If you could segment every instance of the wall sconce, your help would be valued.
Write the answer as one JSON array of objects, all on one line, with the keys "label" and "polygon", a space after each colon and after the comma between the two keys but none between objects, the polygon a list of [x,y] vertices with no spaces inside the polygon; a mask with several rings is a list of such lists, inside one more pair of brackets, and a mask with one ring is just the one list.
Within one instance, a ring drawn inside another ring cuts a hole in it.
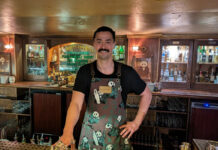
[{"label": "wall sconce", "polygon": [[139,47],[137,46],[133,46],[132,48],[134,52],[137,52],[139,49]]},{"label": "wall sconce", "polygon": [[4,38],[4,48],[7,50],[9,50],[13,48],[14,47],[13,43],[13,39],[9,36],[8,36]]},{"label": "wall sconce", "polygon": [[9,49],[13,48],[12,44],[8,44],[4,45],[5,49]]}]

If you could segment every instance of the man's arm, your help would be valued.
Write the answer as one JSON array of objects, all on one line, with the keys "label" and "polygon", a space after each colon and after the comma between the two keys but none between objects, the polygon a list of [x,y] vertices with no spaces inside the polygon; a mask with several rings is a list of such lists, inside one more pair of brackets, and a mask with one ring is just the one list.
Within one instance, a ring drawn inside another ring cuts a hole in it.
[{"label": "man's arm", "polygon": [[67,112],[67,115],[64,129],[63,134],[60,139],[65,145],[69,145],[74,141],[73,132],[75,126],[79,118],[81,110],[84,100],[85,94],[81,92],[75,91],[73,91],[71,102]]},{"label": "man's arm", "polygon": [[145,115],[146,115],[149,108],[152,97],[152,93],[151,93],[149,88],[148,87],[147,85],[146,87],[142,94],[140,94],[141,98],[139,105],[139,108],[136,116],[134,122],[140,126],[144,119]]},{"label": "man's arm", "polygon": [[139,108],[137,114],[134,120],[130,122],[127,122],[127,124],[121,126],[120,128],[124,128],[120,134],[121,135],[123,136],[121,137],[126,137],[128,134],[128,138],[130,138],[135,131],[138,130],[139,127],[144,119],[145,116],[149,108],[150,103],[152,98],[152,94],[149,88],[148,87],[147,85],[145,89],[141,94],[140,93],[141,99],[140,98]]}]

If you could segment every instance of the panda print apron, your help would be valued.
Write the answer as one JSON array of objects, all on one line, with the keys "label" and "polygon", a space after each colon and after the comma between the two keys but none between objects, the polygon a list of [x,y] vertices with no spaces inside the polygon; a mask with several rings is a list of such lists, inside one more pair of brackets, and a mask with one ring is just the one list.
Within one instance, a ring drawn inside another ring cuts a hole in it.
[{"label": "panda print apron", "polygon": [[121,94],[120,76],[121,74],[121,64],[118,65],[117,78],[94,78],[95,73],[93,64],[91,64],[91,71],[92,77],[90,93],[86,111],[85,116],[83,121],[82,130],[80,135],[80,139],[78,147],[79,150],[130,150],[132,149],[127,139],[122,138],[120,135],[120,131],[119,127],[126,123],[126,113],[123,102]]}]

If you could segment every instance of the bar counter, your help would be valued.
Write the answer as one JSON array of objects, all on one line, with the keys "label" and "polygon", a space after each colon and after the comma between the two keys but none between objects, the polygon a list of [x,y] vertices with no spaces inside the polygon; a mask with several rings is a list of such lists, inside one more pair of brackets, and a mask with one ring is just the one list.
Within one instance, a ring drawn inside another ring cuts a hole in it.
[{"label": "bar counter", "polygon": [[[159,92],[152,92],[153,95],[173,96],[181,97],[196,98],[205,98],[214,100],[218,100],[218,93],[212,92],[203,91],[197,90],[190,90],[172,89],[163,89]],[[13,84],[0,84],[0,87],[9,87],[26,88],[34,89],[51,90],[69,91],[72,91],[73,87],[68,87],[64,86],[60,87],[56,85],[50,85],[50,83],[48,82],[31,82],[25,81],[23,82],[17,82]]]},{"label": "bar counter", "polygon": [[57,85],[50,85],[50,83],[48,82],[32,82],[25,81],[21,82],[17,82],[12,84],[0,84],[0,87],[9,87],[24,88],[36,89],[49,90],[55,90],[68,91],[72,91],[73,87],[68,87],[64,86],[60,87],[56,84]]}]

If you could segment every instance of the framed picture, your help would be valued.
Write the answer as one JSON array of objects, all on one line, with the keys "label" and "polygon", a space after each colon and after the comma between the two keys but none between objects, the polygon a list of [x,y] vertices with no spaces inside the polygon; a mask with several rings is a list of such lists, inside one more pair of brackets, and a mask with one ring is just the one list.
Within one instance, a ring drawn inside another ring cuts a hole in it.
[{"label": "framed picture", "polygon": [[151,73],[152,69],[151,64],[151,58],[136,58],[136,62],[135,66],[136,66],[135,68],[138,73],[143,80],[150,81],[151,79]]},{"label": "framed picture", "polygon": [[11,58],[10,60],[11,56],[10,53],[0,52],[0,74],[10,75],[11,71]]}]

